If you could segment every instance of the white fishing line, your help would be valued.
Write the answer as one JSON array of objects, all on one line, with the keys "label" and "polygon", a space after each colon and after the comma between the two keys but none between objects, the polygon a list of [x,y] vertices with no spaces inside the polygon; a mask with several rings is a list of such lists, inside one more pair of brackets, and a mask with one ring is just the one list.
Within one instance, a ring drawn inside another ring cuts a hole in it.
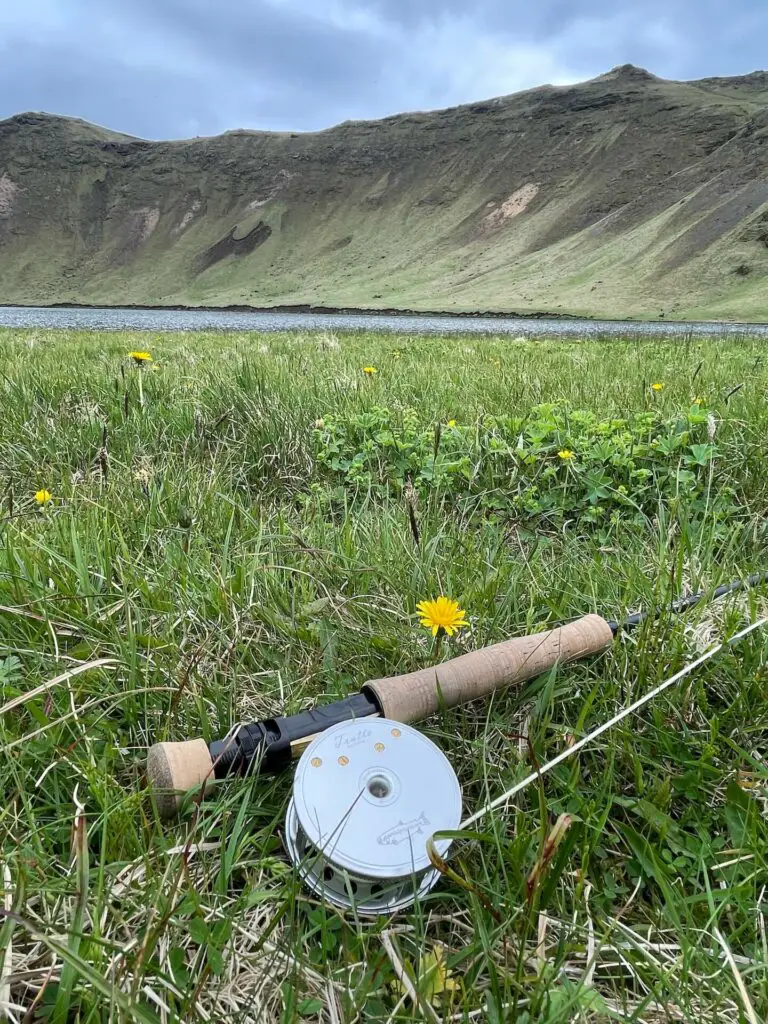
[{"label": "white fishing line", "polygon": [[459,829],[465,829],[479,821],[493,810],[505,804],[518,794],[554,768],[575,754],[609,729],[641,708],[665,690],[692,672],[711,658],[724,648],[733,645],[757,629],[768,623],[768,618],[762,618],[739,632],[729,639],[718,644],[617,714],[537,770],[533,772],[501,795],[488,803],[460,824]]}]

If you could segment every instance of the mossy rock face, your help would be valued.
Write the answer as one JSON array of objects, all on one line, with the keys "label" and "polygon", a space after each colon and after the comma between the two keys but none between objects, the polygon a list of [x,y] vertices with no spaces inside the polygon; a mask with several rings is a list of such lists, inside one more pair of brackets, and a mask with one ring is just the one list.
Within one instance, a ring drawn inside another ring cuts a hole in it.
[{"label": "mossy rock face", "polygon": [[[716,318],[768,319],[768,146],[768,77],[765,73],[684,83],[665,81],[633,66],[621,66],[587,83],[557,88],[549,86],[448,110],[389,117],[377,122],[349,122],[318,133],[230,132],[219,137],[152,143],[70,119],[28,112],[0,122],[0,301],[216,305],[321,304],[326,306],[563,313],[617,317]],[[748,276],[733,270],[748,265]]]}]

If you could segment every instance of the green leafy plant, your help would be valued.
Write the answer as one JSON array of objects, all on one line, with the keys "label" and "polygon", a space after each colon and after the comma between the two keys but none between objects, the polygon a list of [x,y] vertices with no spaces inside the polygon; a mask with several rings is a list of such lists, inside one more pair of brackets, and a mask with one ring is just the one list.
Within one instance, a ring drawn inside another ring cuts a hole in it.
[{"label": "green leafy plant", "polygon": [[[522,519],[536,518],[558,523],[570,518],[588,524],[640,520],[657,509],[660,500],[667,502],[683,494],[691,511],[704,507],[719,449],[707,440],[708,412],[697,405],[671,418],[656,410],[636,412],[624,418],[602,419],[590,411],[549,403],[535,406],[523,415],[486,416],[466,425],[439,426],[421,421],[415,410],[377,407],[344,415],[326,414],[314,433],[316,465],[341,481],[347,490],[385,495],[400,491],[409,482],[420,494],[435,493],[445,500],[472,503],[483,510]],[[735,494],[721,473],[718,483],[718,505],[730,508]]]}]

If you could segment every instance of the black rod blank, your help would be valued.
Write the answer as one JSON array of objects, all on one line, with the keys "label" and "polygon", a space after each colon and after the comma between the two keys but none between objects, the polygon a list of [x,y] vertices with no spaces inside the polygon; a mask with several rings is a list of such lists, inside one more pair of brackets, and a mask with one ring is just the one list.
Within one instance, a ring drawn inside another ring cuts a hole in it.
[{"label": "black rod blank", "polygon": [[[768,571],[753,574],[742,580],[737,580],[717,587],[713,592],[701,591],[672,602],[668,610],[675,614],[682,613],[693,607],[704,599],[715,600],[729,593],[742,590],[747,590],[768,582]],[[620,630],[630,631],[640,625],[649,618],[655,619],[660,617],[665,609],[657,609],[649,611],[639,612],[629,616],[620,623],[613,621],[609,622],[610,627],[615,636]]]}]

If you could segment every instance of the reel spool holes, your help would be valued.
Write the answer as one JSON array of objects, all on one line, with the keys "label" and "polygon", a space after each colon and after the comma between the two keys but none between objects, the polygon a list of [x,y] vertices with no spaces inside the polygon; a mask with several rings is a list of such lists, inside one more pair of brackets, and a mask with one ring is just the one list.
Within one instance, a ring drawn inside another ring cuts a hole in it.
[{"label": "reel spool holes", "polygon": [[[286,825],[287,852],[307,887],[327,901],[363,915],[387,914],[407,907],[435,885],[441,876],[429,860],[426,844],[432,833],[458,828],[461,816],[461,792],[457,777],[443,752],[422,734],[404,724],[381,718],[367,718],[340,723],[317,736],[298,761]],[[444,839],[435,841],[435,849],[444,858],[452,842]]]}]

